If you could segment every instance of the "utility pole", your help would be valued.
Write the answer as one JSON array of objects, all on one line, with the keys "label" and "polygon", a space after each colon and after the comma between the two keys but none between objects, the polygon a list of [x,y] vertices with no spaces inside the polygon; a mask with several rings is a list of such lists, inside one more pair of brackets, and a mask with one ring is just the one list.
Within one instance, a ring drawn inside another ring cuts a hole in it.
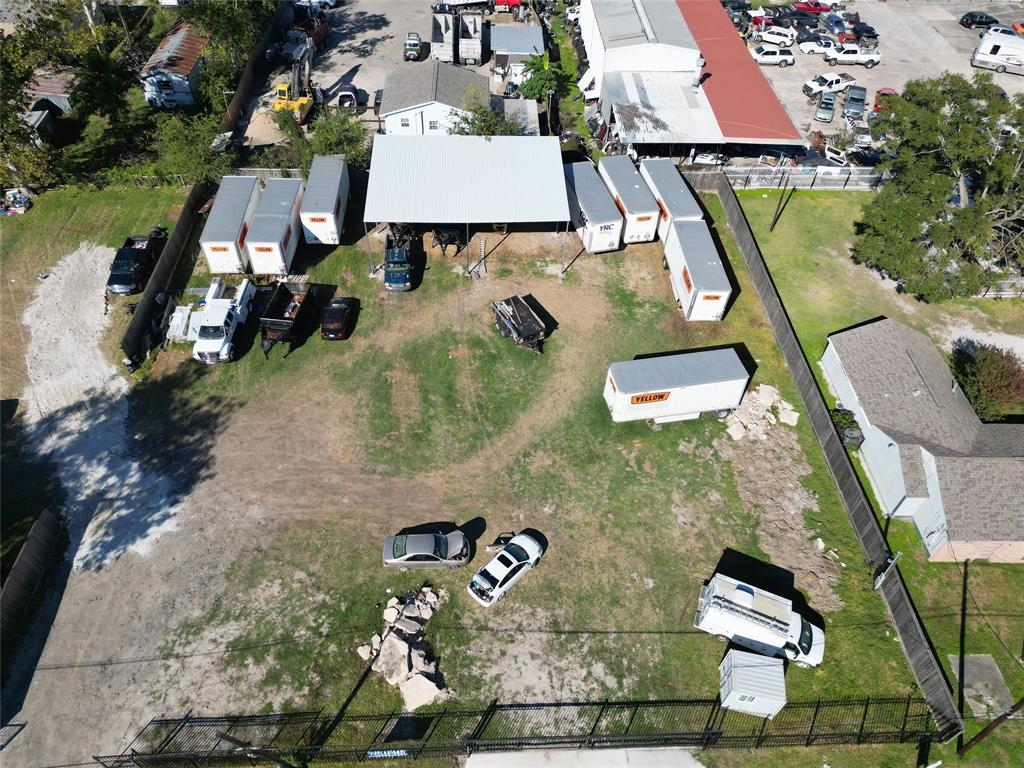
[{"label": "utility pole", "polygon": [[1005,712],[998,717],[962,746],[957,749],[957,753],[958,757],[962,757],[978,743],[988,736],[1000,725],[1024,707],[1024,698],[1021,698]]}]

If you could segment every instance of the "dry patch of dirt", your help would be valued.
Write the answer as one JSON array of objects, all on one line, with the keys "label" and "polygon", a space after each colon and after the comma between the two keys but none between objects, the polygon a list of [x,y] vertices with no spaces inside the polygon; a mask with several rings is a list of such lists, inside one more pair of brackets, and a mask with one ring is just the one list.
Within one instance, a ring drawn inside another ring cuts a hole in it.
[{"label": "dry patch of dirt", "polygon": [[418,424],[421,415],[418,376],[409,370],[400,356],[395,356],[393,365],[387,373],[387,378],[391,388],[391,406],[398,419],[403,431],[410,425]]}]

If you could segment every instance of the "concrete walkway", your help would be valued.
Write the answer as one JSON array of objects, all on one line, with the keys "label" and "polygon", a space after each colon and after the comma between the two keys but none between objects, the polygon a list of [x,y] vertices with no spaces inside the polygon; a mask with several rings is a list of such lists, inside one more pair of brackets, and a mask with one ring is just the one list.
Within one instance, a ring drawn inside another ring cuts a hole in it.
[{"label": "concrete walkway", "polygon": [[524,751],[474,754],[467,760],[466,768],[520,768],[524,765],[529,765],[533,768],[704,768],[703,764],[697,761],[694,755],[695,750],[683,748],[657,748],[566,750]]}]

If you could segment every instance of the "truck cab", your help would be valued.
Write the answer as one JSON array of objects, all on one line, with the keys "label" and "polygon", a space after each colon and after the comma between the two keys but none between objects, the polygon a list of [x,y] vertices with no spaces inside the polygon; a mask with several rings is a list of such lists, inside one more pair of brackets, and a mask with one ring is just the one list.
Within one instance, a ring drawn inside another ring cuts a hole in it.
[{"label": "truck cab", "polygon": [[384,273],[384,285],[387,290],[399,292],[409,291],[412,287],[411,276],[411,268],[408,258],[409,251],[408,247],[394,240],[389,235],[385,252]]},{"label": "truck cab", "polygon": [[237,331],[246,322],[256,290],[250,280],[245,280],[237,287],[225,286],[222,280],[215,278],[208,292],[197,339],[193,348],[192,357],[197,361],[206,364],[215,364],[233,361],[235,354],[235,340]]}]

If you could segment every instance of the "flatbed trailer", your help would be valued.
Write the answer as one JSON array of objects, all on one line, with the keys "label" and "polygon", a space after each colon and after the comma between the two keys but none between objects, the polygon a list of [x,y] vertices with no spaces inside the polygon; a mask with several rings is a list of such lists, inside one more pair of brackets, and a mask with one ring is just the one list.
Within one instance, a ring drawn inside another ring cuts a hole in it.
[{"label": "flatbed trailer", "polygon": [[267,307],[260,319],[261,349],[267,359],[271,350],[277,343],[289,343],[290,347],[286,356],[292,351],[297,335],[311,319],[319,286],[313,284],[281,282],[275,288]]},{"label": "flatbed trailer", "polygon": [[510,338],[519,346],[527,347],[540,355],[547,332],[546,324],[523,296],[515,295],[508,298],[492,303],[491,307],[496,319],[496,327],[503,336]]}]

